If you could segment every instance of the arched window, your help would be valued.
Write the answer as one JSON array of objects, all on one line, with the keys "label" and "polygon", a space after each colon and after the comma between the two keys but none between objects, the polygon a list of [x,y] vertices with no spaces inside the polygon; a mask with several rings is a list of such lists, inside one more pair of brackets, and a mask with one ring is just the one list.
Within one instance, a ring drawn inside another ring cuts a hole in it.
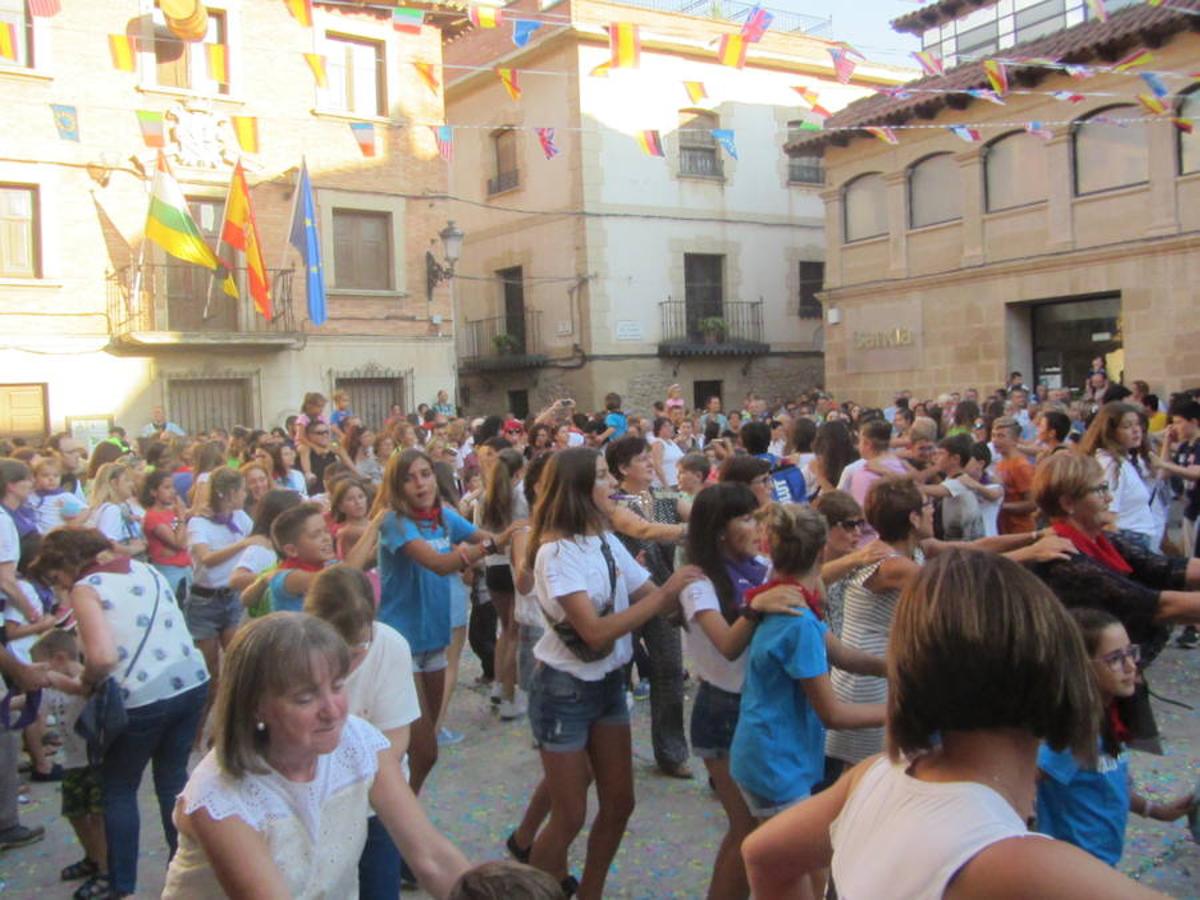
[{"label": "arched window", "polygon": [[910,227],[915,228],[950,221],[961,218],[962,181],[958,165],[949,152],[928,157],[914,164],[909,171],[909,197]]},{"label": "arched window", "polygon": [[679,113],[679,174],[688,176],[719,177],[723,174],[716,141],[711,132],[720,126],[716,115],[705,111],[686,110]]},{"label": "arched window", "polygon": [[[1200,132],[1194,131],[1190,134],[1178,131],[1179,147],[1179,174],[1185,174],[1194,173],[1200,171]],[[1200,90],[1192,90],[1182,97],[1179,104],[1178,116],[1195,122],[1200,115]]]},{"label": "arched window", "polygon": [[1018,207],[1045,200],[1048,195],[1048,185],[1046,152],[1043,140],[1024,131],[1003,135],[984,148],[986,207],[988,212]]},{"label": "arched window", "polygon": [[858,177],[845,186],[844,193],[845,240],[849,242],[884,235],[888,232],[886,186],[881,175],[876,172]]},{"label": "arched window", "polygon": [[1125,121],[1142,118],[1144,114],[1139,108],[1131,105],[1105,107],[1077,121],[1072,125],[1075,194],[1082,195],[1144,183],[1148,180],[1148,154],[1145,123]]}]

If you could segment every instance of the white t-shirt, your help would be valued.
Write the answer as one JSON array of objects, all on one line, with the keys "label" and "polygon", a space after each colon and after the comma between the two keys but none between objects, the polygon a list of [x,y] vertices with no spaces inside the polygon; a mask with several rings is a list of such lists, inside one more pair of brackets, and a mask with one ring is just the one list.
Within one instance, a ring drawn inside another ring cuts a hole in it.
[{"label": "white t-shirt", "polygon": [[[411,651],[408,642],[399,632],[382,622],[375,621],[371,642],[365,659],[345,680],[349,714],[365,720],[383,732],[410,724],[420,718],[420,709],[414,682]],[[401,762],[406,779],[410,777],[407,753]]]},{"label": "white t-shirt", "polygon": [[240,534],[223,525],[201,517],[193,517],[188,524],[188,548],[194,562],[194,584],[200,587],[214,589],[228,586],[230,576],[240,556],[234,555],[215,567],[207,568],[199,564],[194,547],[205,544],[210,552],[222,549],[238,542],[250,534],[254,523],[242,509],[233,513],[233,523],[240,529]]},{"label": "white t-shirt", "polygon": [[82,503],[75,493],[65,491],[60,493],[41,495],[35,494],[29,499],[36,512],[38,532],[43,535],[54,529],[63,525],[65,518],[77,516],[86,509],[86,503]]},{"label": "white t-shirt", "polygon": [[982,514],[978,500],[973,491],[964,484],[955,476],[942,481],[942,485],[951,495],[942,500],[942,519],[945,539],[949,541],[972,541],[985,536]]},{"label": "white t-shirt", "polygon": [[124,504],[110,502],[103,504],[94,511],[92,525],[111,541],[118,543],[141,539],[140,517],[137,517],[134,509]]},{"label": "white t-shirt", "polygon": [[18,531],[11,515],[4,511],[0,511],[0,563],[17,563],[20,558],[20,541]]},{"label": "white t-shirt", "polygon": [[235,557],[235,562],[230,574],[237,569],[244,569],[257,576],[278,563],[278,556],[273,548],[251,543]]},{"label": "white t-shirt", "polygon": [[[8,644],[8,651],[24,663],[28,664],[32,662],[30,651],[41,635],[31,634],[24,637],[10,640]],[[39,612],[42,607],[41,600],[33,587],[27,580],[19,578],[17,584],[34,610]],[[4,620],[15,625],[26,625],[30,623],[16,604],[7,604],[4,610]]]},{"label": "white t-shirt", "polygon": [[1112,497],[1109,509],[1117,515],[1116,528],[1143,534],[1150,540],[1152,548],[1157,549],[1161,543],[1163,527],[1151,504],[1151,492],[1137,468],[1126,459],[1118,460],[1104,450],[1098,450],[1095,457],[1102,464]]},{"label": "white t-shirt", "polygon": [[[686,632],[687,650],[691,663],[701,680],[729,693],[741,693],[744,681],[747,654],[745,650],[736,660],[728,660],[712,642],[696,619],[699,613],[711,610],[720,615],[720,602],[713,585],[708,579],[702,579],[688,585],[680,594],[680,603],[689,626]],[[770,561],[759,559],[765,564]]]},{"label": "white t-shirt", "polygon": [[[535,583],[538,602],[547,620],[552,624],[565,621],[566,615],[557,599],[581,591],[586,592],[598,614],[613,599],[613,614],[628,609],[629,594],[637,591],[650,577],[610,531],[602,536],[581,536],[544,543],[538,550],[535,563]],[[611,652],[603,659],[593,662],[583,662],[568,649],[552,627],[548,627],[534,648],[535,659],[585,681],[597,681],[629,662],[632,657],[632,643],[628,633],[617,639]],[[602,540],[608,544],[616,567],[615,589],[610,580],[610,575],[601,546]]]}]

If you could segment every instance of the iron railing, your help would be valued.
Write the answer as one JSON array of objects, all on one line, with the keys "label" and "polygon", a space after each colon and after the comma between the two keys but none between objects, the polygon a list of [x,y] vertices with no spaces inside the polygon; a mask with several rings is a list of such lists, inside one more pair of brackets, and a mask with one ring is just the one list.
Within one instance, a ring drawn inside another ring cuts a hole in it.
[{"label": "iron railing", "polygon": [[681,147],[679,158],[679,175],[715,178],[723,178],[723,166],[715,148],[703,148]]},{"label": "iron railing", "polygon": [[661,327],[660,350],[679,348],[686,351],[711,352],[757,352],[766,348],[763,329],[763,301],[717,301],[713,303],[690,303],[686,301],[669,300],[659,303]]},{"label": "iron railing", "polygon": [[492,317],[473,321],[469,320],[464,323],[460,356],[463,361],[507,359],[516,362],[542,356],[540,327],[541,310],[526,308],[520,315]]},{"label": "iron railing", "polygon": [[222,278],[201,267],[182,263],[146,263],[124,267],[107,275],[107,308],[111,332],[115,336],[141,332],[169,332],[215,334],[292,334],[298,331],[292,304],[292,269],[268,269],[273,314],[270,321],[259,314],[249,293],[245,268],[233,271],[241,299],[230,298],[222,289]]},{"label": "iron railing", "polygon": [[[735,0],[620,0],[621,4],[654,10],[678,13],[740,23],[744,21],[757,4]],[[832,17],[822,17],[799,13],[775,11],[771,29],[778,32],[811,34],[813,35],[832,33]]]},{"label": "iron railing", "polygon": [[494,177],[488,179],[487,188],[489,195],[500,193],[517,187],[520,183],[519,170],[513,169],[514,170],[500,172]]}]

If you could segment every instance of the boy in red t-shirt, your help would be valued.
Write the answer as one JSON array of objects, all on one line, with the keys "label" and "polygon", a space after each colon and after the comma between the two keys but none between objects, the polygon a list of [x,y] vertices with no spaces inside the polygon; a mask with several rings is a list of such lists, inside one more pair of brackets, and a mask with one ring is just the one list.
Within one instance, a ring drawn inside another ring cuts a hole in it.
[{"label": "boy in red t-shirt", "polygon": [[991,434],[992,441],[1001,460],[996,464],[997,475],[1004,487],[1005,493],[998,520],[998,526],[1000,534],[1013,534],[1036,531],[1034,515],[1037,506],[1031,498],[1034,468],[1028,459],[1018,448],[1021,427],[1015,418],[1005,416],[997,419],[993,422]]}]

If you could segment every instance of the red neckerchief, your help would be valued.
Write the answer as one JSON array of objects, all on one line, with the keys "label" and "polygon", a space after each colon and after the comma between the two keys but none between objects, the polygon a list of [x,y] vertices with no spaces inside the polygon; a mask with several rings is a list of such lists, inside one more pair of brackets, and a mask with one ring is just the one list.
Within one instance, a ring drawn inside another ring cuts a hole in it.
[{"label": "red neckerchief", "polygon": [[745,604],[749,605],[754,597],[776,586],[782,585],[795,586],[801,591],[810,609],[819,620],[824,620],[825,614],[820,594],[802,585],[799,580],[791,576],[779,576],[771,579],[757,587],[745,591]]},{"label": "red neckerchief", "polygon": [[1102,533],[1093,539],[1068,522],[1060,519],[1051,525],[1056,534],[1071,541],[1079,552],[1101,563],[1119,574],[1128,575],[1133,572],[1132,566],[1122,557],[1114,545]]},{"label": "red neckerchief", "polygon": [[442,521],[442,508],[440,502],[431,508],[426,510],[414,510],[410,511],[409,517],[417,523],[423,523],[435,527],[441,527]]},{"label": "red neckerchief", "polygon": [[102,573],[129,574],[131,570],[130,558],[126,557],[116,557],[104,563],[95,562],[81,571],[77,579],[81,579],[92,574]]},{"label": "red neckerchief", "polygon": [[285,560],[279,564],[279,568],[293,570],[297,570],[314,573],[322,571],[325,567],[325,563],[316,564],[303,561],[298,558],[293,557]]},{"label": "red neckerchief", "polygon": [[1118,744],[1126,744],[1132,737],[1132,733],[1121,718],[1117,704],[1114,701],[1108,708],[1107,713],[1111,729],[1114,737]]}]

